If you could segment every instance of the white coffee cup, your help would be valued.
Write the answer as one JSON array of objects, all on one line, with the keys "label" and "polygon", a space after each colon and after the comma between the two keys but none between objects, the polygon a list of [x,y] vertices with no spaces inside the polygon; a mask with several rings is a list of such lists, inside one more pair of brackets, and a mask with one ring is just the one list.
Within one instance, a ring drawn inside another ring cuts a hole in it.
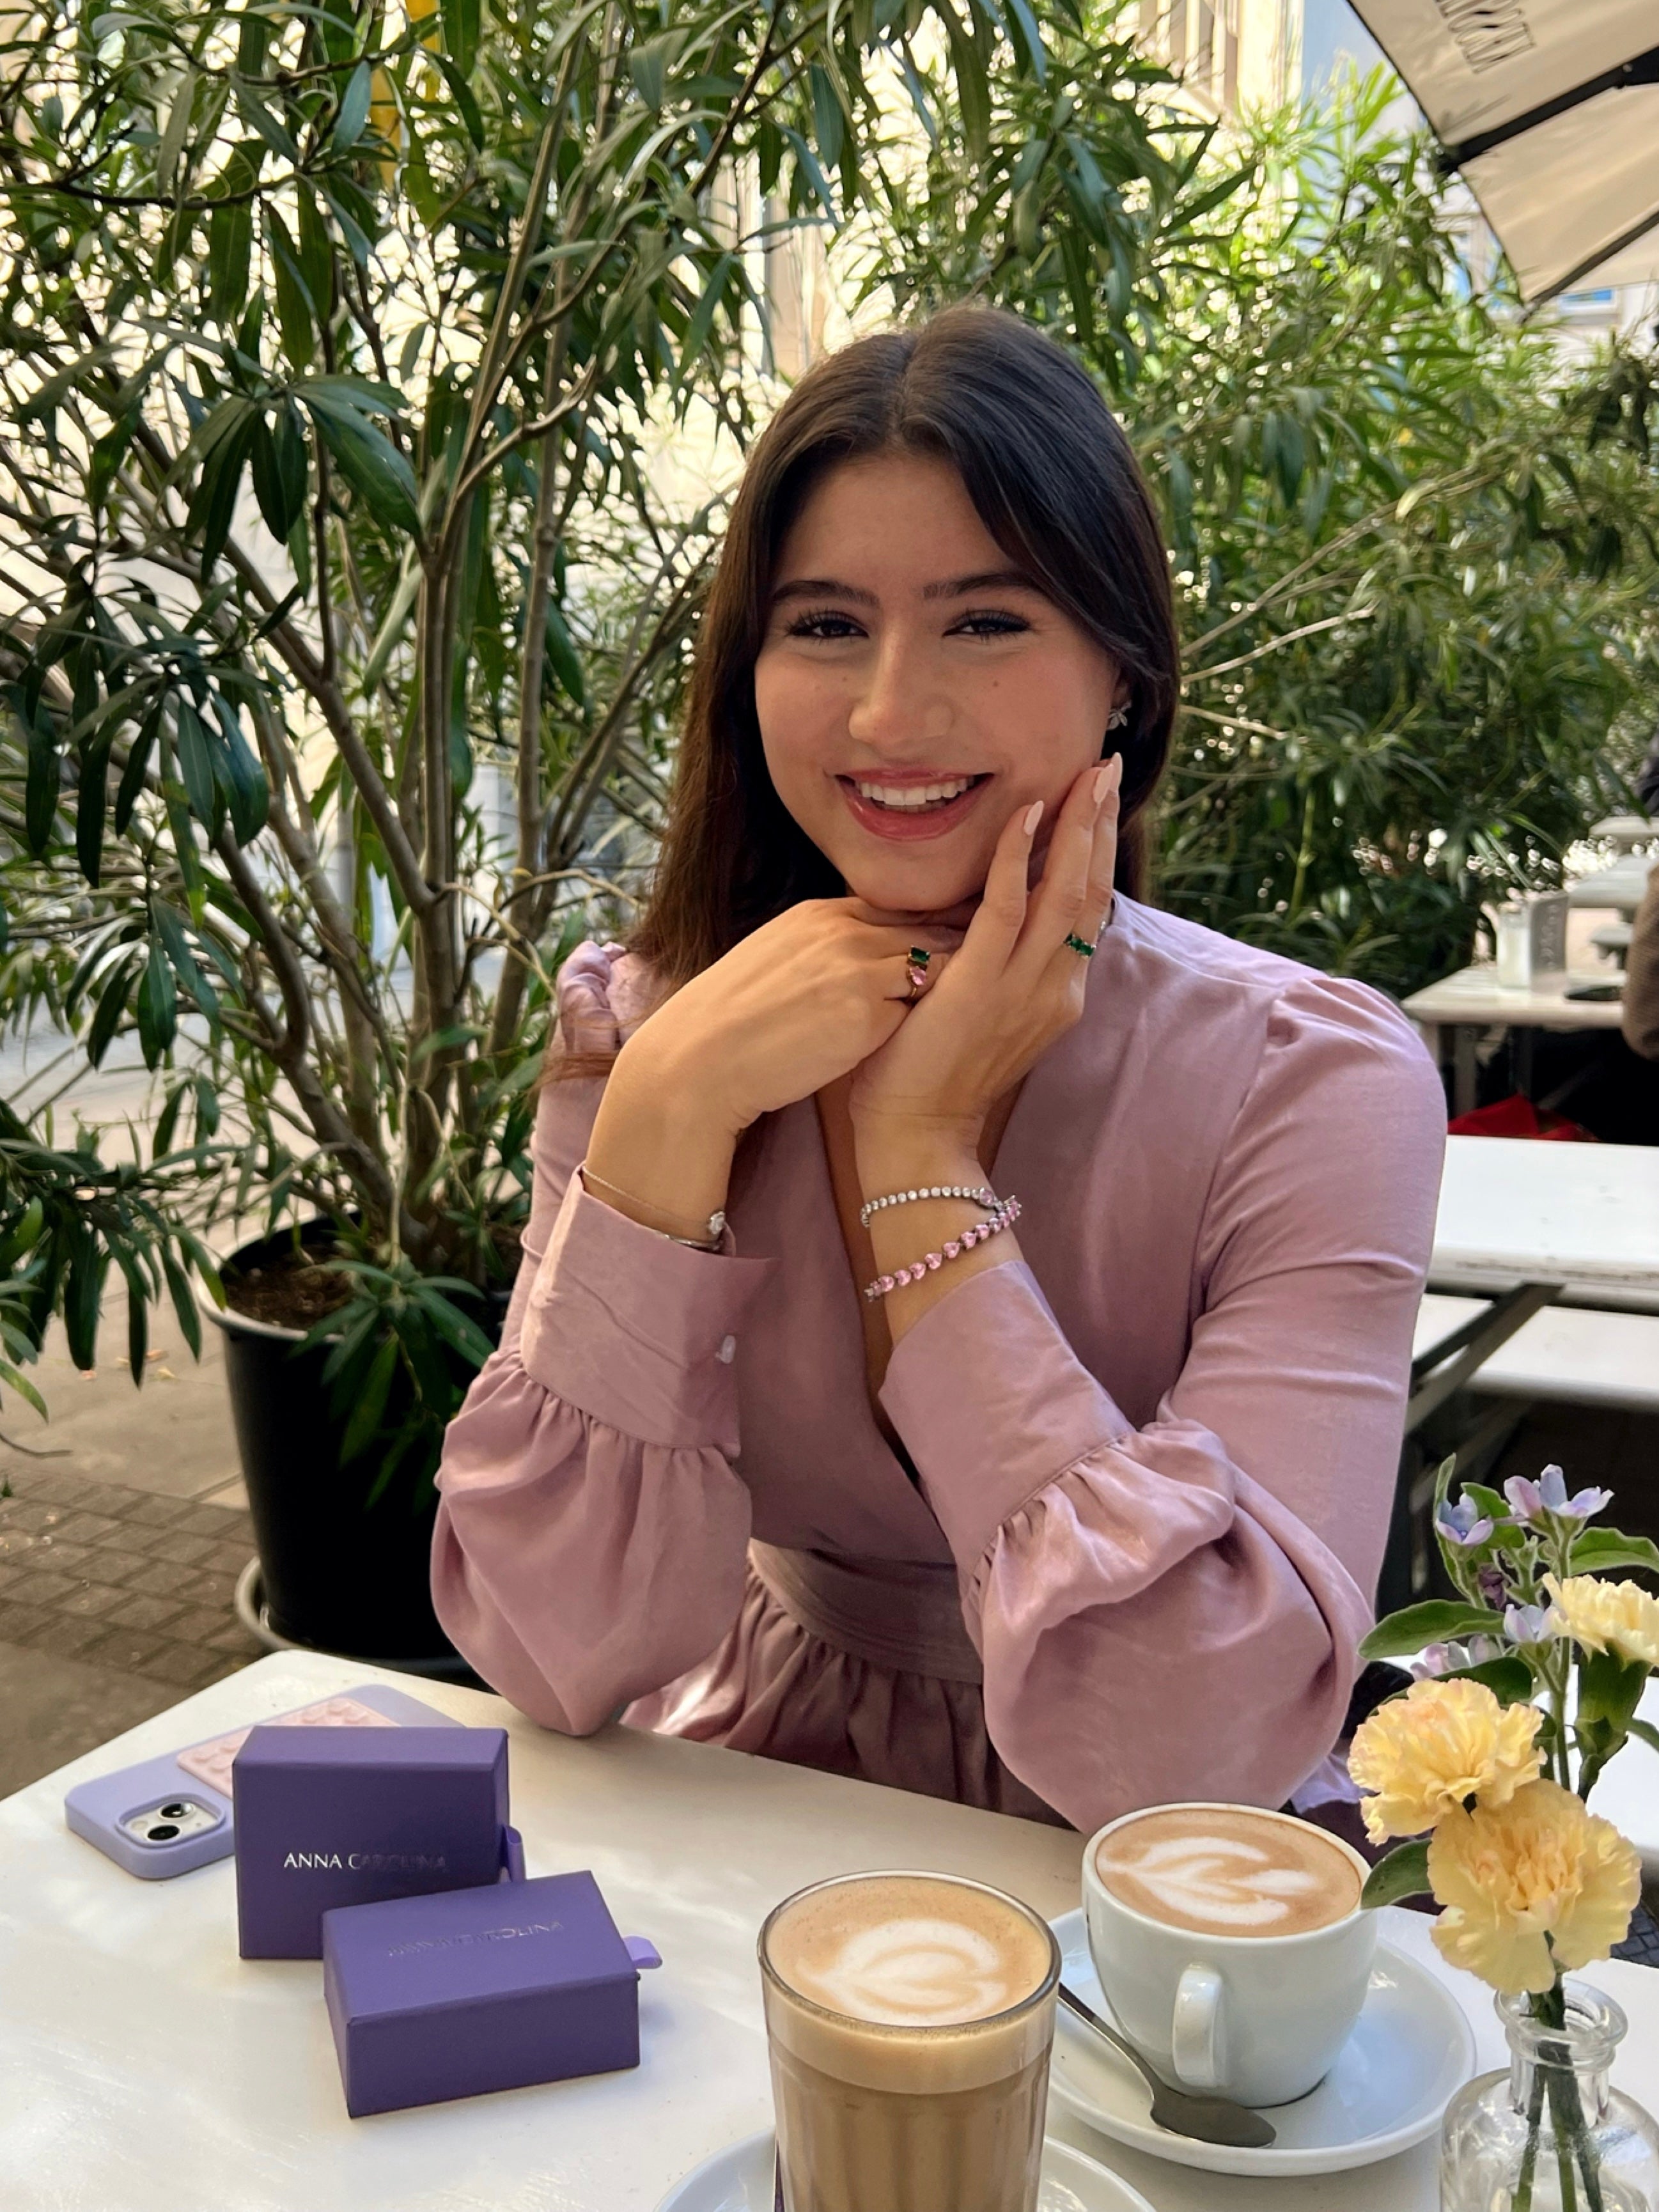
[{"label": "white coffee cup", "polygon": [[[1376,1937],[1376,1913],[1358,1905],[1341,1918],[1300,1933],[1219,1934],[1171,1925],[1138,1911],[1107,1888],[1097,1869],[1097,1854],[1104,1838],[1152,1810],[1248,1812],[1253,1819],[1291,1820],[1258,1808],[1197,1802],[1145,1809],[1109,1824],[1091,1838],[1084,1854],[1083,1892],[1090,1952],[1109,2008],[1122,2030],[1166,2079],[1188,2089],[1216,2091],[1250,2106],[1278,2105],[1304,2095],[1324,2078],[1354,2026],[1366,1995]],[[1362,1885],[1369,1869],[1358,1851],[1322,1830],[1320,1839],[1352,1861]]]}]

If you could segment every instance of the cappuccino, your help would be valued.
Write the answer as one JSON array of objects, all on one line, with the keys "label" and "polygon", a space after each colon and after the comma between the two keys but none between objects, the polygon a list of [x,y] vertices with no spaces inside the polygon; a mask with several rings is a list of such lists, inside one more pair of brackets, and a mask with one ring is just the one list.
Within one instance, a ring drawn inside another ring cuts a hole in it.
[{"label": "cappuccino", "polygon": [[1018,1902],[969,1881],[908,1873],[851,1877],[816,1886],[780,1905],[762,1933],[761,1954],[778,2131],[787,2212],[1034,2212],[1039,2184],[1042,2122],[1060,1954],[1048,1925]]},{"label": "cappuccino", "polygon": [[1113,1827],[1097,1848],[1095,1865],[1101,1883],[1121,1904],[1169,1926],[1215,1936],[1281,1937],[1324,1928],[1346,1919],[1359,1904],[1361,1875],[1350,1856],[1312,1826],[1298,1820],[1237,1807],[1191,1806],[1155,1810]]}]

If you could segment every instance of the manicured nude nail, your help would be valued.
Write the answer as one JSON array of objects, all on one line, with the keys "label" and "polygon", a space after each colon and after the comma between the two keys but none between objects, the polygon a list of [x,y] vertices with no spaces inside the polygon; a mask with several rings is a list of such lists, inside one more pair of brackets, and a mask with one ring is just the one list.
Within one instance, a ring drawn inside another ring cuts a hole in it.
[{"label": "manicured nude nail", "polygon": [[1097,769],[1094,773],[1092,787],[1093,804],[1097,810],[1115,786],[1114,764],[1109,763]]},{"label": "manicured nude nail", "polygon": [[1034,836],[1043,811],[1043,801],[1038,800],[1030,803],[1022,818],[1023,833],[1029,837]]}]

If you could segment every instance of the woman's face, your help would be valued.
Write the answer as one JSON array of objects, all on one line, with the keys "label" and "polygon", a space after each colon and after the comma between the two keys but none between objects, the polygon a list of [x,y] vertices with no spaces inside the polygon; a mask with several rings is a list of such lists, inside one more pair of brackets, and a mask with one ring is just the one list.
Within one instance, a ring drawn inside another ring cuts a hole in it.
[{"label": "woman's face", "polygon": [[760,732],[770,775],[781,802],[858,897],[890,912],[939,914],[981,894],[998,836],[1012,814],[1036,798],[1045,801],[1038,853],[1072,781],[1101,755],[1107,719],[1122,689],[1117,665],[1099,645],[1023,576],[987,531],[955,470],[942,459],[902,453],[870,456],[835,465],[814,486],[783,547],[754,682]]}]

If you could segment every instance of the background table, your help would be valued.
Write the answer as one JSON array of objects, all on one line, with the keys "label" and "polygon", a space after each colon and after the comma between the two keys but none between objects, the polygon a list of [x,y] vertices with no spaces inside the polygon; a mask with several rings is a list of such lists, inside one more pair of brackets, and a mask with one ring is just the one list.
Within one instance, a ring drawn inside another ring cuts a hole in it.
[{"label": "background table", "polygon": [[1559,1284],[1561,1302],[1638,1312],[1659,1312],[1659,1146],[1599,1145],[1453,1136],[1449,1139],[1429,1278],[1431,1289],[1462,1294],[1503,1290],[1522,1281]]},{"label": "background table", "polygon": [[[613,1729],[580,1742],[542,1732],[497,1698],[446,1685],[403,1683],[459,1719],[509,1729],[514,1810],[532,1875],[592,1867],[625,1932],[650,1935],[665,1963],[641,1984],[641,2069],[353,2122],[346,2118],[316,1963],[239,1961],[229,1862],[165,1883],[139,1883],[64,1828],[61,1796],[70,1783],[375,1677],[377,1670],[307,1654],[265,1658],[0,1804],[0,2203],[7,2212],[650,2212],[680,2173],[731,2140],[770,2121],[755,1940],[766,1911],[796,1886],[837,1872],[904,1863],[958,1872],[1009,1887],[1052,1917],[1079,1902],[1078,1835],[696,1745]],[[1194,2172],[1087,2137],[1091,2152],[1128,2177],[1159,2212],[1433,2212],[1437,2201],[1433,2143],[1358,2173],[1303,2181],[1247,2182]],[[1651,2098],[1659,2078],[1659,1972],[1609,1965],[1590,1971],[1632,2019],[1616,2077]],[[1468,2003],[1484,2067],[1499,2063],[1502,2043],[1484,1990],[1438,1966],[1421,1915],[1391,1912],[1387,1935],[1432,1964]]]},{"label": "background table", "polygon": [[1402,1000],[1402,1010],[1419,1027],[1436,1065],[1444,1068],[1450,1045],[1452,1112],[1457,1115],[1473,1110],[1476,1103],[1476,1042],[1480,1031],[1496,1026],[1565,1030],[1619,1030],[1622,1021],[1621,1000],[1568,1000],[1564,994],[1569,985],[1622,981],[1616,971],[1565,975],[1549,988],[1499,988],[1495,964],[1484,963],[1458,971]]}]

